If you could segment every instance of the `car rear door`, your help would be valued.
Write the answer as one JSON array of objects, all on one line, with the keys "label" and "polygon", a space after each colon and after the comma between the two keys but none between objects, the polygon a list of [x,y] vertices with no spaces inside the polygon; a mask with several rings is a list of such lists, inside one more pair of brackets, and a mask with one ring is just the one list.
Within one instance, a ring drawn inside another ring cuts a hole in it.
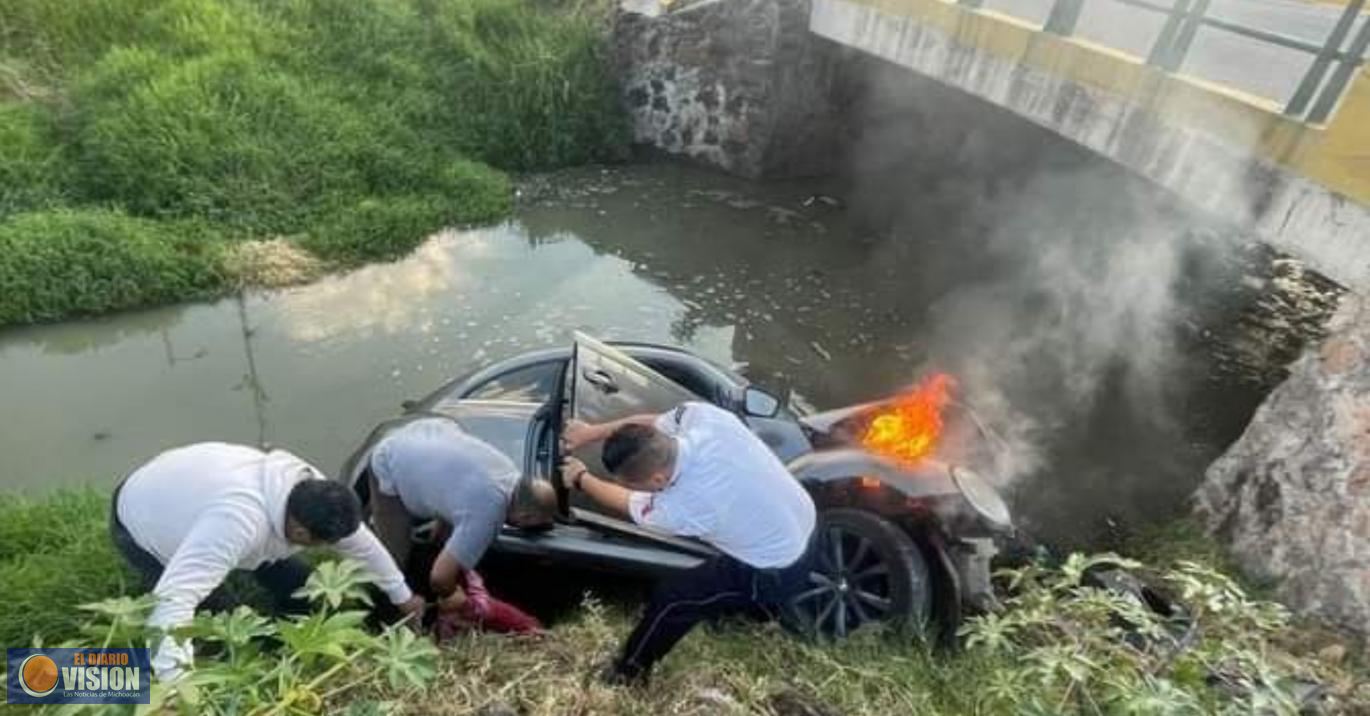
[{"label": "car rear door", "polygon": [[[686,400],[700,400],[697,396],[617,349],[578,331],[575,336],[570,393],[572,402],[569,416],[590,423],[602,423],[637,414],[667,412]],[[601,443],[581,447],[574,453],[597,475],[605,476],[605,469],[600,459]],[[575,495],[572,505],[579,508],[600,511],[598,507],[582,495]]]}]

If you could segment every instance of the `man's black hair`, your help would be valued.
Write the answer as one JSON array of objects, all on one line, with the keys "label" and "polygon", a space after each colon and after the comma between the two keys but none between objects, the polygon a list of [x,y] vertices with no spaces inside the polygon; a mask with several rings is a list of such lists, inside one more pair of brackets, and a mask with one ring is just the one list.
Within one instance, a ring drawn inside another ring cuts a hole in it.
[{"label": "man's black hair", "polygon": [[634,481],[645,479],[652,471],[670,466],[675,454],[674,443],[667,435],[647,425],[629,423],[616,429],[604,442],[601,458],[607,470],[615,475]]},{"label": "man's black hair", "polygon": [[315,539],[328,543],[334,543],[352,534],[359,528],[361,521],[360,503],[354,493],[343,484],[325,479],[304,479],[297,483],[289,493],[286,508],[287,515],[306,528]]}]

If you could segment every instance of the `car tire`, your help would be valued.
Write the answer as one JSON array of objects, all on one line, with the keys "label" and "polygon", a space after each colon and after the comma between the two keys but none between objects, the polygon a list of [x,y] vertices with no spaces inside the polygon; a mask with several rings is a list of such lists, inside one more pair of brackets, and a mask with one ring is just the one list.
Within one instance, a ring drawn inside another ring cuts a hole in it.
[{"label": "car tire", "polygon": [[878,622],[898,628],[925,629],[931,617],[934,591],[931,571],[922,553],[911,537],[892,522],[868,511],[848,508],[834,508],[820,513],[812,569],[806,584],[786,606],[786,620],[791,629],[821,640],[843,639],[861,626]]}]

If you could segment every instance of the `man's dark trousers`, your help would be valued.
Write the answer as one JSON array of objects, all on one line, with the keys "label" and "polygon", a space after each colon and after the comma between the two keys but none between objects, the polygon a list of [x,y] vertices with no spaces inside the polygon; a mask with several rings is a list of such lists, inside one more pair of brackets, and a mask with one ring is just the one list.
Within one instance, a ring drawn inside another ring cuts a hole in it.
[{"label": "man's dark trousers", "polygon": [[[308,601],[294,596],[295,591],[303,587],[312,571],[312,567],[301,558],[292,557],[287,559],[266,563],[251,572],[255,580],[271,597],[275,614],[303,614],[309,611]],[[139,545],[118,518],[117,506],[123,483],[115,489],[111,503],[110,522],[110,534],[115,547],[140,578],[143,591],[151,591],[160,579],[165,568],[158,558]],[[226,611],[236,606],[236,601],[221,586],[202,602],[202,606],[214,612]]]},{"label": "man's dark trousers", "polygon": [[758,569],[726,555],[714,557],[697,567],[663,579],[655,588],[643,616],[629,637],[614,667],[617,676],[629,680],[638,680],[648,675],[654,664],[662,658],[699,622],[734,615],[770,618],[779,618],[786,603],[807,585],[811,561],[812,543],[808,551],[791,565],[773,569]]}]

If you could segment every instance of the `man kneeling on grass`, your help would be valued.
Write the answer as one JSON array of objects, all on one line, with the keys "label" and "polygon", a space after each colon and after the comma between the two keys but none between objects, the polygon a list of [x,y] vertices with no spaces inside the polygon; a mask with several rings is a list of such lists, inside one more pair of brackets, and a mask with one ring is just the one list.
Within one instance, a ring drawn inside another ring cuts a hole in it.
[{"label": "man kneeling on grass", "polygon": [[[550,483],[532,480],[520,490],[521,470],[496,448],[463,430],[454,420],[442,417],[416,419],[386,436],[371,450],[364,475],[368,491],[372,523],[382,543],[420,591],[427,590],[438,606],[437,632],[440,639],[465,626],[503,633],[527,633],[541,630],[539,621],[512,605],[491,596],[475,568],[506,521],[521,528],[550,524],[556,498]],[[439,526],[431,541],[443,544],[436,556],[425,550],[415,550],[414,525],[435,519]]]},{"label": "man kneeling on grass", "polygon": [[[164,452],[130,474],[114,491],[111,513],[111,535],[116,547],[157,599],[148,626],[169,631],[188,624],[201,603],[219,611],[232,605],[219,586],[232,569],[248,570],[271,596],[277,613],[307,613],[308,604],[294,595],[310,575],[311,567],[294,553],[307,546],[334,545],[339,552],[363,563],[401,613],[418,618],[425,603],[410,590],[397,566],[372,533],[361,523],[359,501],[344,485],[324,479],[320,472],[296,456],[280,450],[265,452],[251,447],[213,442],[196,444]],[[151,664],[161,680],[175,680],[192,661],[191,644],[168,635],[159,644]]]},{"label": "man kneeling on grass", "polygon": [[591,475],[581,460],[567,458],[561,476],[568,490],[582,491],[601,505],[631,517],[638,524],[677,535],[700,538],[723,552],[699,566],[665,579],[656,586],[644,614],[605,677],[611,683],[643,682],[660,659],[700,621],[730,614],[775,617],[806,584],[816,516],[813,501],[774,454],[737,417],[708,403],[688,402],[663,415],[641,415],[598,426],[572,420],[563,432],[566,451],[603,439],[602,463],[622,485]]}]

